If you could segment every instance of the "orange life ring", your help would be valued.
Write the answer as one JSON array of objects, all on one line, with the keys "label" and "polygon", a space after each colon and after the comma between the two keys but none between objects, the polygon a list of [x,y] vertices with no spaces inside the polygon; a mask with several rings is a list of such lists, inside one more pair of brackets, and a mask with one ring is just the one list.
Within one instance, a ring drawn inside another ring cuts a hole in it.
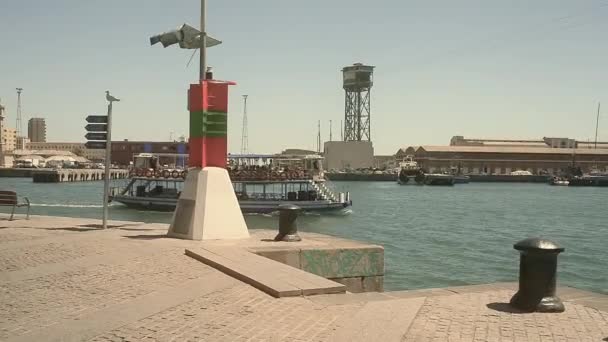
[{"label": "orange life ring", "polygon": [[179,172],[175,170],[171,173],[171,176],[174,178],[178,178],[179,176]]},{"label": "orange life ring", "polygon": [[163,172],[162,170],[162,177],[165,178],[169,178],[170,176],[170,172],[168,170],[164,170]]},{"label": "orange life ring", "polygon": [[182,171],[180,174],[181,178],[186,179],[187,173],[187,171]]},{"label": "orange life ring", "polygon": [[157,178],[160,178],[161,176],[161,172],[160,170],[156,170],[155,175],[153,175]]},{"label": "orange life ring", "polygon": [[153,176],[153,172],[149,170],[147,170],[145,174],[147,178],[148,177],[152,177]]},{"label": "orange life ring", "polygon": [[289,177],[290,175],[290,179],[294,179],[294,180],[298,178],[298,176],[297,172],[293,171],[291,171]]}]

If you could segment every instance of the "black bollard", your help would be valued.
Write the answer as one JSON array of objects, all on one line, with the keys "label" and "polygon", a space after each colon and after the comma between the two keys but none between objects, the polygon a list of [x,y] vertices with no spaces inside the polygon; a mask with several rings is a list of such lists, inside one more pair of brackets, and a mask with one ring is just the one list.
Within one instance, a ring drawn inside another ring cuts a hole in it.
[{"label": "black bollard", "polygon": [[557,260],[558,254],[564,251],[565,249],[550,241],[537,238],[528,238],[515,244],[514,248],[520,252],[520,261],[519,290],[511,299],[510,304],[519,310],[531,312],[562,312],[566,309],[560,299],[556,296],[556,282]]},{"label": "black bollard", "polygon": [[297,225],[296,221],[301,208],[293,204],[283,204],[278,206],[279,214],[280,212],[279,221],[279,232],[274,241],[282,241],[293,242],[302,241],[297,231]]}]

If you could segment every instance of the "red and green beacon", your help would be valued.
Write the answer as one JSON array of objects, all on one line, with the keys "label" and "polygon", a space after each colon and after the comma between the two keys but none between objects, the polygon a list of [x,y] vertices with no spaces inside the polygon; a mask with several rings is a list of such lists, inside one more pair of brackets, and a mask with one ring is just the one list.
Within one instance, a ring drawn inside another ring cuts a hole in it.
[{"label": "red and green beacon", "polygon": [[208,166],[225,168],[227,164],[227,130],[228,86],[237,84],[235,82],[206,79],[197,84],[191,84],[188,93],[188,109],[190,113],[189,163],[189,167],[198,167],[203,168]]}]

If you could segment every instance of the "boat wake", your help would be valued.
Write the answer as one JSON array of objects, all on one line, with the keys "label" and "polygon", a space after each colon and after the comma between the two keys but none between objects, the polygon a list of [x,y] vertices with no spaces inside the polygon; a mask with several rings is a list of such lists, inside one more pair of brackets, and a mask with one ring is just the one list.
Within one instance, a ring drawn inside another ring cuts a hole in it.
[{"label": "boat wake", "polygon": [[242,215],[247,216],[254,216],[269,217],[278,216],[278,210],[277,212],[269,213],[245,213]]},{"label": "boat wake", "polygon": [[337,211],[336,211],[330,214],[330,215],[341,216],[345,216],[349,215],[353,213],[353,210],[349,208],[348,208]]},{"label": "boat wake", "polygon": [[[77,208],[100,208],[104,207],[102,205],[90,204],[68,204],[54,203],[50,204],[46,203],[31,203],[32,208],[33,207],[56,207]],[[111,203],[110,202],[109,207],[115,206],[117,204]]]}]

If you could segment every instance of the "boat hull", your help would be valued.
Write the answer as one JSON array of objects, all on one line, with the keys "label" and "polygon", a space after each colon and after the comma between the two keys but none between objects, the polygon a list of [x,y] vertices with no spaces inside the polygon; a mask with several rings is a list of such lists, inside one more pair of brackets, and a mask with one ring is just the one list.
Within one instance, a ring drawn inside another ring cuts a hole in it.
[{"label": "boat hull", "polygon": [[455,177],[451,175],[439,174],[427,174],[425,175],[424,184],[427,185],[448,186],[450,186],[454,185],[455,181]]},{"label": "boat hull", "polygon": [[582,176],[580,177],[574,177],[569,179],[569,186],[591,186],[608,187],[608,176]]},{"label": "boat hull", "polygon": [[[325,200],[307,201],[262,201],[240,200],[239,203],[242,213],[270,213],[276,211],[278,206],[282,204],[294,204],[301,208],[302,210],[312,212],[337,211],[350,207],[352,203],[344,202],[333,202]],[[174,211],[177,204],[177,199],[170,198],[137,197],[131,196],[113,196],[112,200],[120,203],[130,208],[142,210],[164,211],[169,212]]]},{"label": "boat hull", "polygon": [[454,176],[454,184],[468,184],[470,181],[470,177],[468,176],[463,176],[458,175]]}]

